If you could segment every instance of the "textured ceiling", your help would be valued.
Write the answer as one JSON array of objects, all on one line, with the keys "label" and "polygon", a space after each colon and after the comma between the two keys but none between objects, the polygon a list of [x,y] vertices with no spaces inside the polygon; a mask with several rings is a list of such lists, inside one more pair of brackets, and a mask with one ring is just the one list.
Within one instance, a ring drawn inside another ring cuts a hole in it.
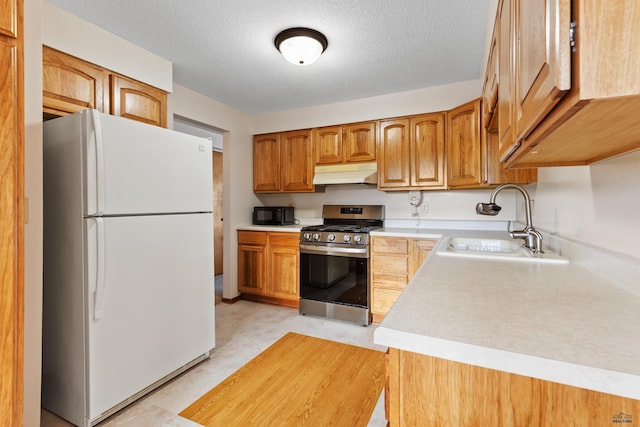
[{"label": "textured ceiling", "polygon": [[[480,78],[485,37],[489,15],[490,0],[109,0],[48,0],[53,4],[174,63],[174,82],[249,114],[260,114],[362,98]],[[328,49],[314,65],[301,67],[286,62],[273,45],[274,36],[283,29],[300,26],[313,28],[325,34],[329,41]]]}]

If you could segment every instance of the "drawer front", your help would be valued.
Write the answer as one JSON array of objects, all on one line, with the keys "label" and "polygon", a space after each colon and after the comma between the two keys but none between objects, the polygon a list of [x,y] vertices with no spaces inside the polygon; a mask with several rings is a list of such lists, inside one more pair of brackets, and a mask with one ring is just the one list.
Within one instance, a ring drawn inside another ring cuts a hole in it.
[{"label": "drawer front", "polygon": [[238,231],[238,244],[249,244],[266,245],[267,239],[267,233],[260,231]]},{"label": "drawer front", "polygon": [[399,238],[395,237],[391,238],[383,237],[374,237],[372,240],[372,248],[375,257],[375,253],[384,253],[404,255],[409,255],[409,240],[405,238]]},{"label": "drawer front", "polygon": [[375,255],[372,262],[372,271],[393,273],[400,274],[409,274],[409,261],[407,257],[395,256],[379,255]]},{"label": "drawer front", "polygon": [[294,247],[299,247],[299,233],[281,232],[269,232],[269,244],[272,245]]},{"label": "drawer front", "polygon": [[391,290],[385,289],[381,289],[374,287],[372,294],[372,312],[376,314],[385,315],[389,310],[401,294],[401,291]]},{"label": "drawer front", "polygon": [[409,274],[396,274],[385,272],[376,272],[375,270],[372,274],[372,285],[384,288],[388,288],[392,289],[403,290],[406,286],[409,281]]}]

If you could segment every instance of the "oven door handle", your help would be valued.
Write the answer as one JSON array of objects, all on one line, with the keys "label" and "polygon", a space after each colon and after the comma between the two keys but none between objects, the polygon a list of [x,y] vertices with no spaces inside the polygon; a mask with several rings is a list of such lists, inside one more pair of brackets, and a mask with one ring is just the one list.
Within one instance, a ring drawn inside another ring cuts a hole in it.
[{"label": "oven door handle", "polygon": [[300,252],[307,254],[332,255],[350,257],[367,258],[368,256],[368,247],[356,248],[340,248],[324,246],[318,246],[304,245],[300,244]]}]

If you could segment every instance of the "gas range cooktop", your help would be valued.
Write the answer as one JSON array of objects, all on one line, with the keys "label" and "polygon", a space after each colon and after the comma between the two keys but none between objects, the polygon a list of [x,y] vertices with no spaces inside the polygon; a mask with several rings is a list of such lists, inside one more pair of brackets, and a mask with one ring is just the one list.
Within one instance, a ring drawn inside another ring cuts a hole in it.
[{"label": "gas range cooktop", "polygon": [[384,206],[378,205],[351,205],[347,206],[339,205],[323,205],[323,225],[306,226],[302,228],[300,238],[301,244],[307,243],[333,245],[339,244],[344,245],[362,246],[367,245],[369,240],[368,235],[370,231],[383,227],[384,211]]},{"label": "gas range cooktop", "polygon": [[301,229],[303,231],[335,232],[348,233],[368,233],[381,227],[378,225],[363,226],[357,225],[313,225],[311,226],[306,226]]}]

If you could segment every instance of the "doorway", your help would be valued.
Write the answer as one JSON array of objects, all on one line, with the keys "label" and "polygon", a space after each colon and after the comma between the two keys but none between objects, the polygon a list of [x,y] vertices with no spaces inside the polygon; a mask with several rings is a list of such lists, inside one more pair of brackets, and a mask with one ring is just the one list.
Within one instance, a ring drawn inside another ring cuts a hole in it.
[{"label": "doorway", "polygon": [[212,162],[213,178],[212,182],[213,204],[214,256],[214,277],[215,299],[216,305],[222,301],[223,275],[223,244],[224,240],[223,217],[223,204],[224,200],[223,187],[223,132],[215,128],[199,122],[179,116],[174,116],[174,130],[193,135],[210,139],[212,142]]}]

